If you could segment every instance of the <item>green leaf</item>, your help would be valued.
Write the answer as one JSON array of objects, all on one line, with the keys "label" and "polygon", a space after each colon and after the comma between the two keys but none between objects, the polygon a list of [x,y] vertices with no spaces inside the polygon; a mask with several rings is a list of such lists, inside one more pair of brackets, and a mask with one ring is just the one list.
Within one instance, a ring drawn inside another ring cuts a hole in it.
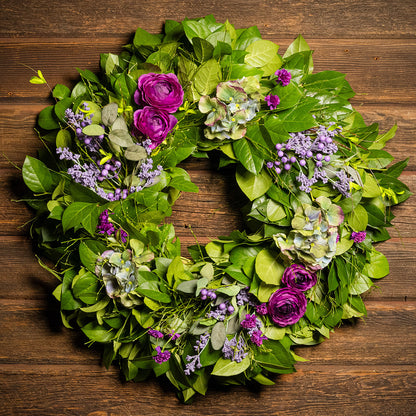
[{"label": "green leaf", "polygon": [[134,40],[133,38],[133,43],[136,47],[145,46],[154,46],[160,44],[162,39],[162,35],[157,35],[151,34],[143,29],[139,28],[138,28],[135,33]]},{"label": "green leaf", "polygon": [[367,148],[370,150],[379,150],[383,149],[387,142],[395,136],[397,129],[397,124],[395,124],[389,131],[383,134],[377,136],[377,137],[373,143]]},{"label": "green leaf", "polygon": [[26,156],[23,166],[22,171],[23,179],[28,188],[35,193],[40,193],[51,192],[53,185],[53,179],[51,174],[49,170],[44,163],[30,156]]},{"label": "green leaf", "polygon": [[55,114],[54,107],[56,106],[49,106],[45,108],[39,113],[38,119],[38,123],[40,127],[46,130],[52,130],[60,128],[59,122]]},{"label": "green leaf", "polygon": [[235,155],[243,166],[250,172],[254,174],[258,174],[262,168],[264,161],[262,157],[258,155],[258,151],[257,150],[250,141],[245,138],[240,139],[235,141],[232,144]]},{"label": "green leaf", "polygon": [[61,100],[70,96],[71,92],[71,90],[66,86],[61,84],[57,84],[54,88],[52,92],[53,97],[59,99],[57,100]]},{"label": "green leaf", "polygon": [[317,125],[316,119],[312,117],[311,111],[315,106],[317,102],[315,99],[309,97],[299,102],[300,103],[296,106],[278,113],[278,118],[281,122],[285,130],[292,132],[297,132],[306,130]]},{"label": "green leaf", "polygon": [[273,42],[266,40],[257,40],[247,46],[246,50],[248,53],[245,57],[245,63],[251,66],[256,68],[260,68],[263,72],[263,76],[269,76],[273,74],[281,65],[282,61],[278,53],[279,46]]},{"label": "green leaf", "polygon": [[98,301],[98,293],[101,285],[96,275],[84,269],[82,269],[78,275],[74,279],[72,285],[72,290],[74,297],[79,299],[83,302],[89,305],[94,304]]},{"label": "green leaf", "polygon": [[305,40],[302,36],[303,35],[299,35],[289,46],[282,58],[286,58],[296,53],[310,50],[309,46]]},{"label": "green leaf", "polygon": [[366,198],[373,198],[378,196],[381,195],[381,191],[378,183],[376,179],[372,174],[365,172],[362,174],[364,175],[363,182],[364,180],[363,188],[363,192],[362,196]]},{"label": "green leaf", "polygon": [[268,220],[272,222],[276,222],[286,217],[286,213],[284,209],[281,204],[276,203],[274,200],[270,199],[267,203],[266,213]]},{"label": "green leaf", "polygon": [[238,363],[235,361],[227,360],[229,359],[220,358],[215,365],[213,369],[211,374],[215,376],[220,376],[227,377],[236,375],[240,374],[246,370],[250,365],[250,359],[247,355],[242,361]]},{"label": "green leaf", "polygon": [[350,226],[354,231],[358,232],[362,231],[366,229],[368,224],[368,216],[367,212],[363,206],[362,205],[358,205],[352,212],[347,215],[347,221]]},{"label": "green leaf", "polygon": [[391,156],[388,152],[381,150],[372,150],[369,154],[366,159],[367,161],[367,165],[369,169],[382,169],[384,168],[393,161],[393,156]]},{"label": "green leaf", "polygon": [[317,73],[309,75],[304,82],[304,87],[309,90],[314,91],[319,91],[331,89],[339,88],[344,84],[345,74],[335,71],[322,71]]},{"label": "green leaf", "polygon": [[221,80],[221,68],[218,62],[214,59],[210,59],[202,65],[200,66],[195,75],[194,81],[194,85],[198,93],[202,95],[209,95],[213,93]]},{"label": "green leaf", "polygon": [[196,57],[197,58],[199,62],[204,62],[208,60],[212,57],[214,48],[212,44],[208,41],[204,39],[198,37],[194,37],[192,40],[193,42],[194,50]]},{"label": "green leaf", "polygon": [[379,279],[384,277],[389,274],[389,266],[387,258],[380,252],[374,249],[369,253],[367,260],[369,262],[364,266],[363,273],[374,279]]},{"label": "green leaf", "polygon": [[94,203],[74,202],[66,208],[63,214],[62,220],[62,224],[64,232],[65,232],[71,228],[79,229],[81,225],[92,235],[95,233],[98,222],[98,218],[101,213],[106,207],[101,207]]},{"label": "green leaf", "polygon": [[338,288],[339,284],[339,283],[336,272],[336,268],[333,262],[331,264],[328,276],[328,291],[331,292],[335,291]]},{"label": "green leaf", "polygon": [[268,173],[264,170],[260,171],[257,175],[242,168],[238,168],[236,172],[236,179],[238,184],[240,188],[248,198],[252,201],[257,198],[258,198],[266,193],[272,184],[272,179]]},{"label": "green leaf", "polygon": [[268,249],[264,249],[257,255],[255,263],[255,268],[256,272],[261,280],[265,283],[271,285],[279,285],[285,269],[285,267],[278,261],[276,253],[271,251]]},{"label": "green leaf", "polygon": [[71,135],[69,131],[65,129],[61,129],[57,134],[56,139],[56,146],[57,148],[61,147],[60,148],[70,147],[72,142]]},{"label": "green leaf", "polygon": [[106,328],[100,325],[95,322],[90,322],[81,329],[84,333],[90,340],[103,343],[107,343],[111,341],[115,337],[116,333],[115,329]]},{"label": "green leaf", "polygon": [[95,273],[95,267],[97,259],[106,249],[106,246],[98,240],[85,240],[80,243],[79,250],[80,259],[82,264],[91,272]]}]

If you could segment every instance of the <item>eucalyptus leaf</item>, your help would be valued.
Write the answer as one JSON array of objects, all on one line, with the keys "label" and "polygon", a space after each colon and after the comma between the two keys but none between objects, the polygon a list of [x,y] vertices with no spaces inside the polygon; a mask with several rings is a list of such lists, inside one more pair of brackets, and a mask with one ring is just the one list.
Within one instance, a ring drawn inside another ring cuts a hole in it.
[{"label": "eucalyptus leaf", "polygon": [[223,346],[226,339],[227,339],[226,334],[226,330],[225,326],[223,322],[218,322],[213,326],[210,339],[212,347],[214,350],[218,350],[222,349]]},{"label": "eucalyptus leaf", "polygon": [[148,155],[146,151],[142,146],[138,145],[128,146],[124,153],[125,158],[129,160],[136,161],[140,161],[145,159],[149,156]]},{"label": "eucalyptus leaf", "polygon": [[105,134],[105,131],[103,127],[97,124],[92,124],[85,126],[82,130],[83,134],[87,135],[88,136],[100,136]]},{"label": "eucalyptus leaf", "polygon": [[109,140],[114,144],[123,147],[129,147],[134,145],[133,139],[132,138],[128,131],[121,129],[113,129],[108,135]]},{"label": "eucalyptus leaf", "polygon": [[104,125],[108,127],[114,125],[112,124],[116,121],[118,114],[118,107],[117,103],[110,103],[106,105],[102,108],[101,114],[101,118]]}]

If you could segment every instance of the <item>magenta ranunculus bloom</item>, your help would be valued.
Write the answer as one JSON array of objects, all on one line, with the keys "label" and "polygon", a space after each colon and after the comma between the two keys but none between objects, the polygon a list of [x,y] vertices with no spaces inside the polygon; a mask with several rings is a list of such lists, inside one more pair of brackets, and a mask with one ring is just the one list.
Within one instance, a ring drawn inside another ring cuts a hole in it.
[{"label": "magenta ranunculus bloom", "polygon": [[283,327],[294,324],[304,315],[307,305],[307,299],[302,291],[289,287],[285,287],[277,290],[271,296],[268,303],[268,313],[270,317],[276,325]]},{"label": "magenta ranunculus bloom", "polygon": [[143,134],[149,138],[152,142],[151,148],[153,149],[163,142],[169,132],[174,128],[177,123],[177,119],[172,115],[162,110],[149,106],[147,106],[134,112],[134,126]]},{"label": "magenta ranunculus bloom", "polygon": [[277,108],[277,107],[280,103],[280,98],[276,95],[269,95],[265,97],[265,100],[271,110],[273,110]]},{"label": "magenta ranunculus bloom", "polygon": [[184,92],[182,87],[180,84],[176,75],[172,73],[164,74],[148,73],[139,77],[138,82],[138,88],[134,95],[134,99],[137,104],[141,106],[145,106],[149,105],[169,113],[173,113],[176,112],[183,102]]},{"label": "magenta ranunculus bloom", "polygon": [[293,264],[286,268],[283,274],[282,283],[286,286],[294,288],[302,291],[306,291],[315,285],[317,281],[317,277],[316,273],[311,272],[306,269],[303,265]]}]

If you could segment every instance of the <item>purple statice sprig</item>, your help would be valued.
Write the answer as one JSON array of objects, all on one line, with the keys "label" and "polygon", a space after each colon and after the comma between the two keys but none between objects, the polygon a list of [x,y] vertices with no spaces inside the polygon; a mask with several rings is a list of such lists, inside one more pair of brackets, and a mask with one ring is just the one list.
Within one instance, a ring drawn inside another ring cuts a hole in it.
[{"label": "purple statice sprig", "polygon": [[250,338],[251,342],[258,346],[262,345],[263,340],[267,340],[267,337],[262,333],[261,329],[263,325],[262,321],[254,314],[246,314],[244,320],[240,322],[241,327],[245,329]]},{"label": "purple statice sprig", "polygon": [[113,223],[109,221],[109,214],[108,210],[104,210],[99,216],[98,223],[96,229],[99,234],[104,234],[108,236],[115,236],[120,238],[123,243],[127,243],[126,242],[128,238],[128,233],[121,228],[116,229]]},{"label": "purple statice sprig", "polygon": [[237,333],[232,339],[226,339],[222,348],[223,357],[226,359],[229,359],[238,363],[242,361],[248,354],[247,349],[247,345],[243,337],[239,335],[237,340]]},{"label": "purple statice sprig", "polygon": [[198,369],[202,367],[200,359],[200,355],[207,345],[209,341],[210,337],[210,333],[206,333],[201,335],[193,347],[196,352],[196,355],[187,355],[186,358],[187,363],[185,367],[184,374],[188,376],[194,372]]},{"label": "purple statice sprig", "polygon": [[162,351],[161,347],[157,345],[155,349],[157,354],[156,355],[152,357],[157,364],[162,364],[162,363],[167,361],[170,359],[171,353],[168,351]]},{"label": "purple statice sprig", "polygon": [[355,243],[359,243],[364,242],[364,241],[366,237],[366,230],[358,232],[353,231],[351,234],[351,240],[355,241],[353,242]]}]

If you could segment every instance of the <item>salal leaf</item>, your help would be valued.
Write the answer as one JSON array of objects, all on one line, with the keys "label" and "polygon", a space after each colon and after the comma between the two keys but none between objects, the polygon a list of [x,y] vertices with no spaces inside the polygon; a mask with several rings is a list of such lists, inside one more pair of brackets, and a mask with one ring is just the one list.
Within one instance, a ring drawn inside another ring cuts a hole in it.
[{"label": "salal leaf", "polygon": [[51,191],[53,184],[53,179],[51,174],[49,170],[45,164],[37,159],[30,156],[26,156],[23,166],[22,171],[24,181],[30,190],[36,193],[43,193]]},{"label": "salal leaf", "polygon": [[268,190],[272,184],[272,179],[268,173],[263,169],[259,174],[255,174],[244,169],[237,169],[236,174],[236,179],[238,184],[240,188],[251,201],[265,194]]},{"label": "salal leaf", "polygon": [[282,58],[286,58],[296,53],[310,50],[308,43],[305,40],[302,35],[299,35],[289,46]]},{"label": "salal leaf", "polygon": [[219,63],[215,59],[211,59],[201,65],[195,75],[194,81],[194,85],[198,93],[202,95],[208,95],[212,94],[215,90],[218,84],[221,80],[221,68]]},{"label": "salal leaf", "polygon": [[280,283],[285,267],[279,262],[276,254],[268,249],[264,249],[256,256],[255,267],[256,273],[263,282],[270,285],[277,285]]},{"label": "salal leaf", "polygon": [[227,360],[229,359],[220,358],[215,365],[211,374],[217,376],[222,376],[227,377],[236,375],[240,374],[246,370],[250,365],[250,359],[247,355],[242,361],[238,363],[235,361]]},{"label": "salal leaf", "polygon": [[62,221],[64,232],[74,227],[76,230],[82,226],[92,235],[95,233],[96,227],[98,222],[98,218],[101,213],[104,209],[104,207],[101,207],[94,203],[74,202],[66,208],[63,214]]}]

